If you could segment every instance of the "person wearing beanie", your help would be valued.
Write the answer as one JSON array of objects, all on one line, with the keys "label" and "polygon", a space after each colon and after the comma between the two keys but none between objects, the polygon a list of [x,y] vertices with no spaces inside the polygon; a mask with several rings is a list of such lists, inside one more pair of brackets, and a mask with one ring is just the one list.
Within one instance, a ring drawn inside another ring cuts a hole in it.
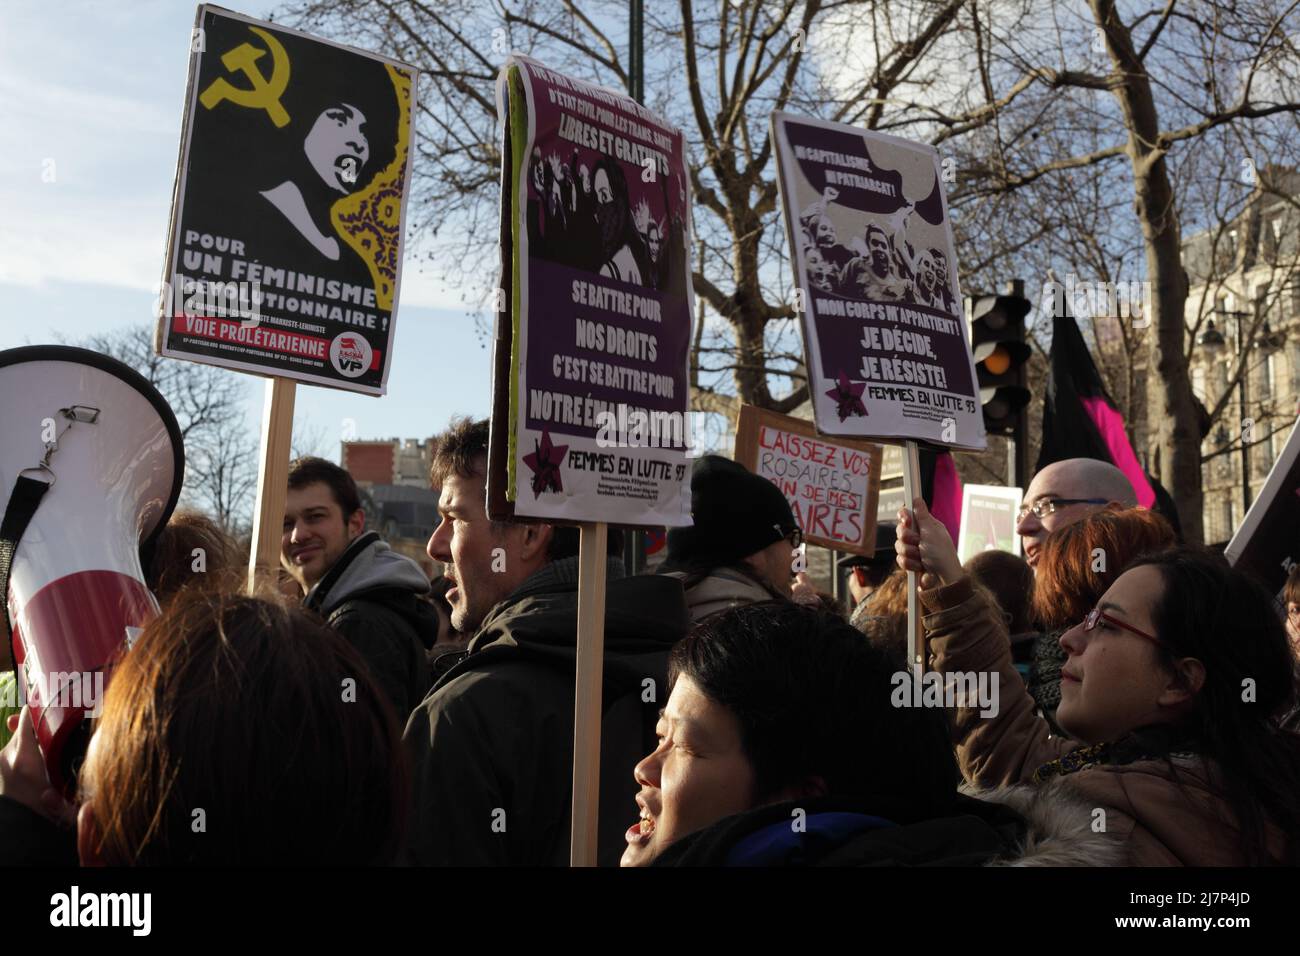
[{"label": "person wearing beanie", "polygon": [[877,522],[875,552],[870,555],[856,555],[840,560],[839,567],[847,570],[846,584],[853,603],[853,608],[848,622],[861,630],[867,618],[871,616],[870,600],[896,569],[894,548],[895,526],[893,522]]},{"label": "person wearing beanie", "polygon": [[667,557],[660,572],[682,580],[692,623],[720,610],[777,598],[790,598],[792,592],[794,553],[802,545],[802,534],[788,501],[775,485],[728,458],[710,455],[695,461],[691,482],[693,526],[670,529],[667,535]]}]

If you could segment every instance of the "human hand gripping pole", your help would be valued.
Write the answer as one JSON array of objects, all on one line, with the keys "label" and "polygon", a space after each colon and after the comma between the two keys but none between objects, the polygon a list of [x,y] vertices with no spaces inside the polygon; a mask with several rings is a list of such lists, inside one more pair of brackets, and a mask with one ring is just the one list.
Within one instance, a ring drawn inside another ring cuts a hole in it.
[{"label": "human hand gripping pole", "polygon": [[921,573],[920,586],[926,590],[957,582],[965,573],[946,526],[931,514],[922,498],[916,497],[911,510],[905,508],[899,510],[895,548],[898,566],[901,570]]}]

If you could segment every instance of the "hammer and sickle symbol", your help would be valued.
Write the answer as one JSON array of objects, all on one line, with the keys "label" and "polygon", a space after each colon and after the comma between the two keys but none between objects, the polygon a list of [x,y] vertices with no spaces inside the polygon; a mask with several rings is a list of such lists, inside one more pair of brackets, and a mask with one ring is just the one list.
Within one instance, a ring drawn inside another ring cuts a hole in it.
[{"label": "hammer and sickle symbol", "polygon": [[257,27],[248,28],[264,41],[272,56],[272,71],[269,79],[257,68],[256,61],[267,52],[246,42],[222,55],[222,63],[230,74],[241,70],[248,78],[252,88],[245,89],[234,86],[224,78],[215,79],[199,97],[204,108],[211,109],[226,99],[244,107],[265,110],[276,127],[281,128],[288,124],[290,117],[279,101],[289,83],[290,63],[283,47],[270,33]]}]

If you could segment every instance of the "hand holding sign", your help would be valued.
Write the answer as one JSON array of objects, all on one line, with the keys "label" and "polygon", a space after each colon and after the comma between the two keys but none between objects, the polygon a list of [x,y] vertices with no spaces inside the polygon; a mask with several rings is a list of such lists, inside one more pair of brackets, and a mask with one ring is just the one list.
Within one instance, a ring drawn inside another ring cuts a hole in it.
[{"label": "hand holding sign", "polygon": [[898,566],[905,571],[922,572],[921,587],[927,589],[954,583],[964,576],[964,571],[948,531],[942,522],[929,513],[923,498],[914,499],[914,510],[900,509],[896,532],[897,538],[895,549],[898,556]]}]

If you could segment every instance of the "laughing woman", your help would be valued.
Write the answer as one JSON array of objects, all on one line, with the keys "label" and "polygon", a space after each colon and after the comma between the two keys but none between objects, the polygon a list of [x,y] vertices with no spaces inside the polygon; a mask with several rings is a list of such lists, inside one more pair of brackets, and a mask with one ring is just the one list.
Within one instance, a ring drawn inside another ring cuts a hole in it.
[{"label": "laughing woman", "polygon": [[974,588],[964,574],[947,532],[918,499],[915,510],[901,512],[896,549],[902,569],[922,572],[921,593],[932,668],[943,673],[992,672],[1000,678],[1001,706],[994,716],[981,718],[978,709],[954,708],[950,721],[960,767],[969,783],[985,788],[1025,782],[1083,799],[1095,826],[1125,843],[1129,865],[1296,865],[1300,852],[1300,737],[1277,728],[1276,718],[1294,695],[1285,630],[1260,586],[1208,552],[1183,548],[1137,558],[1113,583],[1086,617],[1059,638],[1066,655],[1057,720],[1070,738],[1052,737],[1013,668],[1005,625],[985,593]]}]

